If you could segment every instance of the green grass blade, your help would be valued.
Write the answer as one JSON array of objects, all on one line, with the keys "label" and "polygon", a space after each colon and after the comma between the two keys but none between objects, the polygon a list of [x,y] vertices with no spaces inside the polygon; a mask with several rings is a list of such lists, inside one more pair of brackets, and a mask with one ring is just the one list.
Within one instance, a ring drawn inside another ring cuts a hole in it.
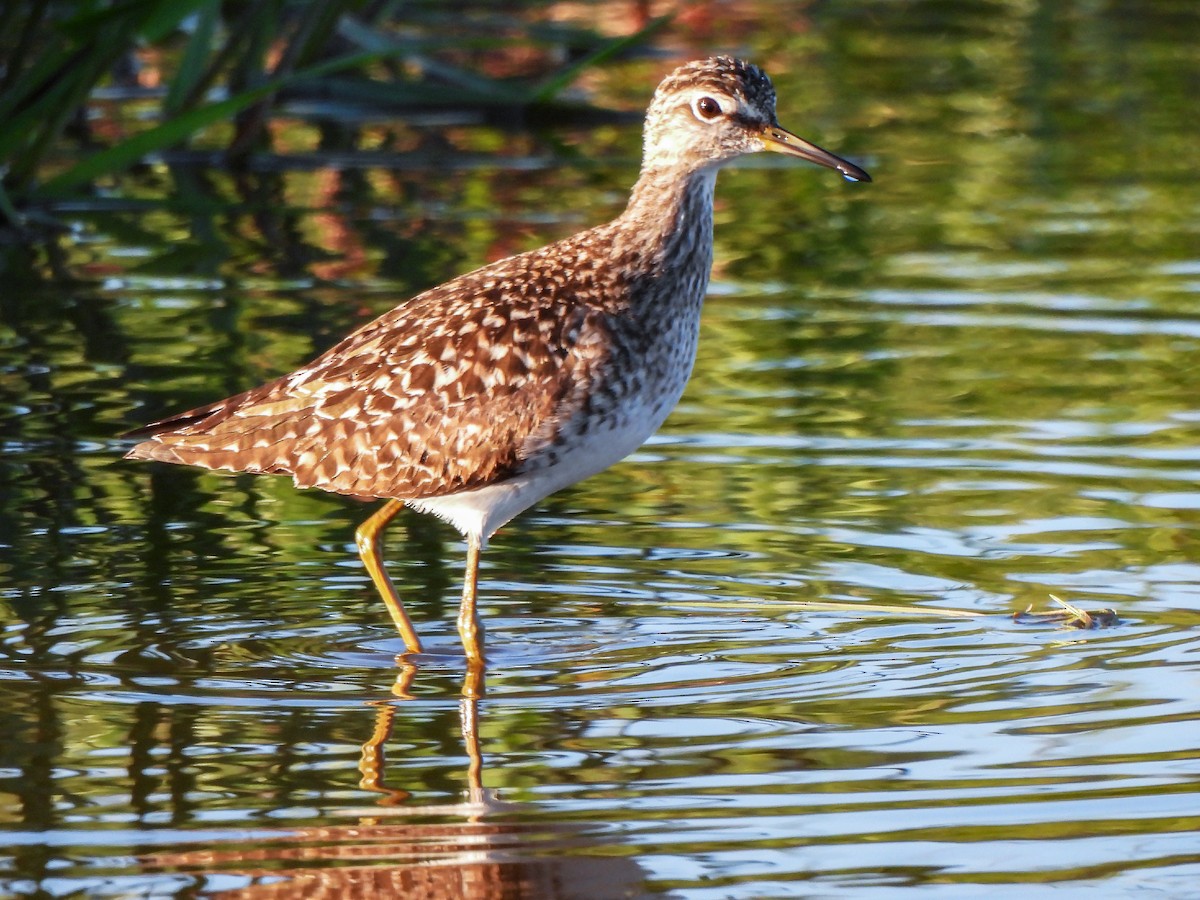
[{"label": "green grass blade", "polygon": [[171,115],[178,113],[182,108],[186,99],[205,74],[220,13],[219,0],[208,0],[198,11],[196,23],[183,52],[178,69],[172,79],[163,107],[166,114]]},{"label": "green grass blade", "polygon": [[149,44],[160,43],[170,35],[181,28],[185,20],[196,12],[203,13],[207,8],[220,6],[212,0],[157,0],[153,7],[148,11],[140,27],[139,36],[142,41]]},{"label": "green grass blade", "polygon": [[377,61],[382,55],[372,53],[341,57],[316,65],[287,77],[271,80],[228,99],[197,108],[90,156],[46,182],[36,191],[39,196],[51,198],[61,196],[104,175],[125,169],[147,156],[164,150],[181,142],[199,130],[225,120],[290,83]]},{"label": "green grass blade", "polygon": [[428,84],[436,90],[440,82],[457,89],[463,95],[502,101],[510,105],[521,105],[529,102],[528,92],[440,61],[426,53],[423,46],[427,41],[398,38],[365,24],[352,16],[345,16],[338,22],[337,32],[340,37],[367,51],[389,50],[420,67],[424,77],[423,84]]},{"label": "green grass blade", "polygon": [[578,62],[541,85],[534,94],[533,101],[537,103],[545,103],[551,101],[563,90],[578,78],[584,71],[625,50],[646,41],[656,32],[672,20],[672,16],[668,15],[654,19],[643,28],[633,34],[611,40],[583,58]]}]

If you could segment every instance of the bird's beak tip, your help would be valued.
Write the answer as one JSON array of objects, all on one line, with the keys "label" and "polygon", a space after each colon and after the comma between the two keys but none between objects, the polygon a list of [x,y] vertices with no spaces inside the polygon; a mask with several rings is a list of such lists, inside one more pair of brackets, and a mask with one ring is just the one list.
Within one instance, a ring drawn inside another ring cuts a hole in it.
[{"label": "bird's beak tip", "polygon": [[762,135],[764,149],[798,157],[829,168],[835,169],[848,181],[869,183],[873,180],[865,170],[797,136],[774,123],[764,128]]}]

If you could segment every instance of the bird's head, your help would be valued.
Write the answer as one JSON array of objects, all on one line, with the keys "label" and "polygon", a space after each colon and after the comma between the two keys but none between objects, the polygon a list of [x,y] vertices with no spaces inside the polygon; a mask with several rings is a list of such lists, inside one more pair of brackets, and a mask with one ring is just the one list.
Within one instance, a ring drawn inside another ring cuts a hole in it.
[{"label": "bird's head", "polygon": [[648,109],[645,130],[645,164],[653,168],[701,168],[721,164],[745,154],[768,150],[794,156],[837,170],[850,181],[871,181],[870,176],[862,169],[783,129],[775,118],[776,93],[771,80],[758,66],[734,58],[721,56],[683,64],[661,82]]}]

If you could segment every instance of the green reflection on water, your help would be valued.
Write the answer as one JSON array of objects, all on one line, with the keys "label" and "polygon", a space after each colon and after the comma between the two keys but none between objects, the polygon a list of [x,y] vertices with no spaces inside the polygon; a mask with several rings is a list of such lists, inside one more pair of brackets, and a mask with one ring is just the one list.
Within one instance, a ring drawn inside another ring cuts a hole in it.
[{"label": "green reflection on water", "polygon": [[[742,35],[778,81],[782,123],[865,164],[877,182],[853,187],[817,170],[762,160],[723,174],[718,190],[717,266],[694,381],[663,434],[631,461],[551,499],[501,533],[484,564],[483,604],[494,661],[479,712],[484,784],[511,807],[472,812],[453,617],[462,552],[452,531],[412,515],[388,539],[389,566],[435,656],[397,702],[383,757],[388,795],[360,786],[359,760],[395,678],[396,639],[353,554],[352,531],[367,509],[347,500],[295,491],[285,479],[230,478],[123,463],[114,435],[131,424],[240,390],[302,362],[393,303],[473,265],[550,240],[615,213],[636,173],[636,128],[551,133],[365,124],[361,146],[400,148],[391,165],[220,173],[172,161],[129,178],[120,194],[149,206],[98,205],[75,215],[85,230],[49,254],[4,249],[8,270],[0,311],[0,599],[4,628],[0,651],[0,822],[18,845],[3,868],[10,893],[51,877],[111,894],[135,876],[181,895],[208,872],[343,868],[344,826],[382,822],[370,868],[452,856],[402,831],[425,823],[529,826],[506,846],[513,857],[633,858],[650,887],[690,896],[753,896],[941,883],[960,890],[1045,882],[1124,893],[1136,882],[1170,891],[1195,872],[1195,647],[1197,483],[1198,226],[1195,12],[1188,4],[839,4],[784,23],[769,3],[712,25]],[[186,835],[245,828],[331,828],[303,836],[313,859],[169,858],[192,849]],[[1006,615],[1051,593],[1119,609],[1122,628],[1083,634],[1021,628]],[[804,611],[803,599],[940,606],[995,614],[966,622]],[[638,105],[665,66],[651,59],[615,66],[596,80],[604,95]],[[310,123],[281,123],[286,139],[307,150],[320,140]],[[581,825],[585,836],[563,849],[556,826]]]}]

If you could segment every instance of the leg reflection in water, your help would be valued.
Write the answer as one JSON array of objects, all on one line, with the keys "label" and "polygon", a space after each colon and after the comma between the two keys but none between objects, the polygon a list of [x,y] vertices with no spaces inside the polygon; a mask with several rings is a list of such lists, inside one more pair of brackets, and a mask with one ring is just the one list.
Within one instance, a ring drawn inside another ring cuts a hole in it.
[{"label": "leg reflection in water", "polygon": [[[197,890],[207,898],[292,898],[370,896],[481,900],[551,900],[646,897],[645,873],[628,852],[612,852],[619,835],[608,822],[563,822],[557,806],[542,819],[536,794],[524,803],[502,801],[485,787],[479,728],[484,687],[482,666],[469,667],[459,701],[460,730],[467,763],[465,796],[458,802],[430,805],[412,801],[416,794],[430,792],[429,784],[415,784],[412,791],[387,785],[386,747],[415,701],[408,691],[417,669],[403,665],[391,699],[372,701],[373,727],[359,757],[360,788],[379,796],[373,807],[331,808],[324,815],[336,824],[278,830],[265,836],[259,828],[238,843],[197,851],[155,854],[142,859],[145,870],[195,878]],[[437,741],[424,724],[423,736]]]},{"label": "leg reflection in water", "polygon": [[[484,693],[485,675],[483,664],[468,660],[468,667],[464,680],[459,703],[461,734],[468,761],[467,773],[468,785],[467,805],[477,804],[484,806],[493,799],[485,793],[482,781],[483,764],[478,732],[479,702]],[[388,788],[383,782],[385,766],[384,747],[392,732],[397,709],[396,700],[371,701],[377,710],[374,729],[370,738],[363,744],[359,767],[361,775],[359,787],[384,795],[387,799],[379,801],[387,805],[402,805],[412,797],[408,790]],[[392,693],[403,700],[412,700],[410,688],[418,670],[415,666],[398,657],[399,672]]]}]

